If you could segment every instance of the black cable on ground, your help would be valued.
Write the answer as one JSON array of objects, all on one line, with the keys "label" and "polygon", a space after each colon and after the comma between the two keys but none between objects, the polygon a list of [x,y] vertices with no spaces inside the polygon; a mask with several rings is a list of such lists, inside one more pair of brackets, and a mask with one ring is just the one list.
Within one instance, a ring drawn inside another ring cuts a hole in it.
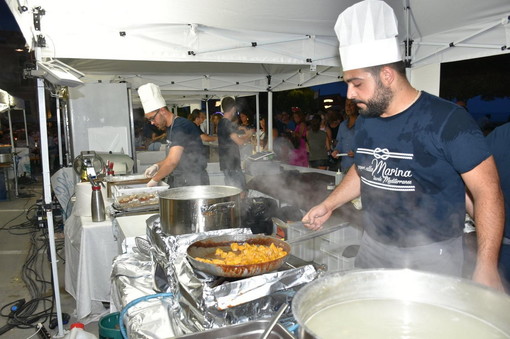
[{"label": "black cable on ground", "polygon": [[[5,305],[0,308],[0,317],[7,317],[7,323],[2,327],[0,327],[0,335],[15,327],[24,329],[31,328],[36,328],[40,330],[43,323],[47,322],[53,323],[57,314],[53,312],[54,304],[53,274],[49,282],[45,279],[44,272],[46,257],[51,263],[49,240],[47,227],[40,227],[37,216],[37,210],[38,206],[34,205],[26,211],[26,221],[18,225],[14,225],[7,228],[7,225],[20,216],[21,214],[4,225],[0,230],[8,230],[10,234],[21,235],[25,235],[30,234],[30,246],[25,262],[22,267],[22,279],[26,286],[32,299],[22,303],[18,300]],[[55,241],[56,248],[62,249],[64,245],[63,239]],[[63,318],[64,321],[69,320],[69,315],[64,313]],[[13,305],[16,305],[15,310],[11,309]],[[10,312],[5,313],[8,307]]]}]

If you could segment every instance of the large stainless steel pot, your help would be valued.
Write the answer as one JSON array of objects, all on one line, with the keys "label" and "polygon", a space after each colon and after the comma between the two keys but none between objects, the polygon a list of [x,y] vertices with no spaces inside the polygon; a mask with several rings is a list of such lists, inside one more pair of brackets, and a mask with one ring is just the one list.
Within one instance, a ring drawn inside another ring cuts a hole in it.
[{"label": "large stainless steel pot", "polygon": [[240,206],[240,194],[242,191],[238,188],[229,186],[211,185],[203,186],[192,186],[173,188],[159,193],[160,219],[162,229],[165,233],[175,235],[193,233],[214,230],[240,227],[241,222],[240,215],[241,211]]},{"label": "large stainless steel pot", "polygon": [[360,270],[346,273],[336,273],[317,280],[302,288],[293,299],[293,314],[300,325],[299,338],[494,338],[510,338],[510,296],[463,279],[409,270]]}]

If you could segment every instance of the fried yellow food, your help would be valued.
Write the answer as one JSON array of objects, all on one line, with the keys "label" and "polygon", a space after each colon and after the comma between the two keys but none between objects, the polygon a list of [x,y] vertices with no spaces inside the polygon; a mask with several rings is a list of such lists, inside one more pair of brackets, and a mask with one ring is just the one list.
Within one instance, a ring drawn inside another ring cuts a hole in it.
[{"label": "fried yellow food", "polygon": [[253,245],[246,243],[241,244],[237,243],[232,243],[230,247],[232,251],[225,251],[220,248],[216,248],[215,256],[219,259],[209,259],[197,257],[195,259],[199,261],[212,264],[231,265],[248,265],[272,261],[283,257],[287,255],[287,252],[271,243],[271,246],[261,245]]}]

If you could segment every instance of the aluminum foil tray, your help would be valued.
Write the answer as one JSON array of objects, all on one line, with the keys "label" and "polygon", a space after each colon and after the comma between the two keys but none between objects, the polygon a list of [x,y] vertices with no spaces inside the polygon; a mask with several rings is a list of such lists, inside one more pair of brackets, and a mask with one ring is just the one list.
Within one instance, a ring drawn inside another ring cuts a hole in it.
[{"label": "aluminum foil tray", "polygon": [[[176,338],[195,339],[225,338],[227,338],[259,339],[270,324],[270,320],[259,320],[233,325],[200,332],[185,335]],[[284,327],[277,323],[267,338],[274,339],[295,339]]]}]

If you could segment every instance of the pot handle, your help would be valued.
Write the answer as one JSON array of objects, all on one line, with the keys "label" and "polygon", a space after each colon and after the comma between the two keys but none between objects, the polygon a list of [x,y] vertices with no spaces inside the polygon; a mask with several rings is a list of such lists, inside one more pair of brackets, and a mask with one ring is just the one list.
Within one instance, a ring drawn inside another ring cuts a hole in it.
[{"label": "pot handle", "polygon": [[219,212],[220,213],[224,213],[231,209],[235,207],[236,203],[232,201],[228,202],[226,202],[218,203],[207,206],[201,206],[201,211],[204,216],[209,216]]}]

